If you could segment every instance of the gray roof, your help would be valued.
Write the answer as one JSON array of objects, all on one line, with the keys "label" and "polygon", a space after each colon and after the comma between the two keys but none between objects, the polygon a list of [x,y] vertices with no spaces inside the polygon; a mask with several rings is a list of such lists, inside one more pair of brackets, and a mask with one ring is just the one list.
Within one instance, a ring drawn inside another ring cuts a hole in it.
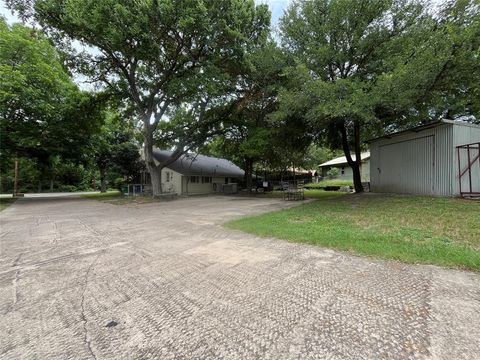
[{"label": "gray roof", "polygon": [[[169,165],[167,167],[183,175],[191,175],[227,177],[244,177],[244,171],[240,168],[228,160],[197,154],[185,154]],[[156,160],[160,162],[167,161],[170,157],[173,151],[154,149],[153,151],[153,155]]]},{"label": "gray roof", "polygon": [[480,125],[475,124],[463,121],[455,120],[443,119],[423,124],[404,130],[384,135],[376,138],[370,139],[365,142],[370,143],[383,139],[387,139],[410,132],[418,132],[435,127],[442,125],[454,125],[471,127],[478,128],[480,127]]},{"label": "gray roof", "polygon": [[[326,162],[319,165],[319,167],[323,167],[339,165],[348,164],[348,162],[345,156],[343,156],[331,160]],[[361,153],[361,159],[362,161],[367,160],[370,158],[370,151]],[[356,156],[357,155],[353,154],[351,156],[355,162]]]}]

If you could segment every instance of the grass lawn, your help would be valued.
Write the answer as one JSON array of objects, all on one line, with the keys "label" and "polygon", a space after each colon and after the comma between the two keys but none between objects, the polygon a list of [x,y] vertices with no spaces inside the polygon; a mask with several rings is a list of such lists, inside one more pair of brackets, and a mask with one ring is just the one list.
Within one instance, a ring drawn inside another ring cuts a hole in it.
[{"label": "grass lawn", "polygon": [[[305,198],[310,199],[319,199],[329,197],[333,197],[342,196],[347,194],[349,193],[334,191],[326,191],[318,189],[305,189],[304,194],[305,194]],[[269,192],[265,193],[265,196],[268,197],[279,198],[283,198],[284,194],[282,191],[272,191],[274,192]]]},{"label": "grass lawn", "polygon": [[99,200],[106,199],[118,198],[123,197],[123,193],[122,195],[118,190],[113,190],[115,191],[108,191],[104,193],[100,193],[84,194],[80,197],[97,199]]},{"label": "grass lawn", "polygon": [[227,227],[240,230],[262,236],[270,236],[291,241],[309,243],[357,253],[404,261],[410,263],[421,263],[434,264],[480,271],[480,202],[459,199],[393,195],[367,194],[360,195],[328,196],[333,193],[326,192],[321,196],[317,195],[318,200],[289,209],[255,216],[247,217],[227,223]]},{"label": "grass lawn", "polygon": [[6,208],[14,202],[17,200],[14,198],[1,198],[0,196],[0,211],[4,210]]},{"label": "grass lawn", "polygon": [[351,180],[331,179],[329,180],[323,180],[317,183],[309,183],[305,185],[306,187],[313,188],[320,188],[328,186],[353,186],[353,181]]},{"label": "grass lawn", "polygon": [[160,199],[155,199],[150,196],[125,196],[118,191],[110,191],[106,193],[102,193],[88,194],[82,195],[82,197],[94,199],[116,205],[137,204],[149,203],[154,202],[158,202]]}]

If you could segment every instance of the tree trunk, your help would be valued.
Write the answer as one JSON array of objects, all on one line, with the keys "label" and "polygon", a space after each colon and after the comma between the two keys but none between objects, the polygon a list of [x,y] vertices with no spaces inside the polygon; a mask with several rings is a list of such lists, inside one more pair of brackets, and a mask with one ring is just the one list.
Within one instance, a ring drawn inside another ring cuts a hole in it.
[{"label": "tree trunk", "polygon": [[354,120],[354,138],[355,156],[356,156],[354,169],[352,166],[353,174],[354,186],[356,193],[360,193],[364,191],[361,179],[361,163],[362,159],[361,159],[360,136],[360,124],[358,120]]},{"label": "tree trunk", "polygon": [[251,158],[247,158],[245,161],[245,178],[247,191],[250,193],[252,188],[252,179],[253,165],[253,161]]},{"label": "tree trunk", "polygon": [[101,193],[106,193],[107,189],[106,178],[106,169],[103,167],[102,167],[99,169],[100,173],[100,180],[101,184],[100,189]]},{"label": "tree trunk", "polygon": [[40,180],[38,182],[37,191],[39,194],[42,190],[42,180]]},{"label": "tree trunk", "polygon": [[15,197],[17,196],[18,188],[18,158],[16,157],[15,159],[14,174],[13,194],[14,198]]},{"label": "tree trunk", "polygon": [[147,169],[150,174],[152,193],[153,197],[159,195],[162,193],[161,178],[161,169],[156,164],[154,160],[153,153],[153,134],[149,124],[145,119],[144,124],[145,128],[144,132],[144,137],[145,141],[144,146],[144,152],[145,162]]},{"label": "tree trunk", "polygon": [[346,128],[344,123],[341,124],[340,129],[341,136],[342,142],[342,147],[347,160],[348,165],[352,168],[353,176],[354,188],[356,193],[363,193],[363,186],[361,182],[360,165],[361,161],[360,152],[360,136],[359,132],[360,128],[358,121],[354,121],[354,144],[356,157],[355,161],[352,159],[348,140],[348,136]]},{"label": "tree trunk", "polygon": [[50,192],[53,192],[54,188],[54,175],[52,175],[50,179],[50,184],[49,189],[50,187]]}]

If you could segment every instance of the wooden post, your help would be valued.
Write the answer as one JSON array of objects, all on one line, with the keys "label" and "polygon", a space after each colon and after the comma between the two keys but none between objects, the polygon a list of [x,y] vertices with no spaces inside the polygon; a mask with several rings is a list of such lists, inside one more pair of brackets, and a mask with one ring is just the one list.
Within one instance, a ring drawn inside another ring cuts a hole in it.
[{"label": "wooden post", "polygon": [[13,196],[15,197],[17,195],[18,189],[18,160],[19,159],[15,158],[15,162],[14,179]]},{"label": "wooden post", "polygon": [[467,147],[467,151],[468,165],[469,183],[469,188],[471,194],[472,192],[472,183],[471,166],[472,166],[471,159],[470,148],[470,144],[468,144]]},{"label": "wooden post", "polygon": [[460,147],[457,147],[457,154],[458,170],[459,188],[460,197],[461,196],[463,196],[462,191],[462,177],[461,168],[460,159],[461,161],[460,152]]}]

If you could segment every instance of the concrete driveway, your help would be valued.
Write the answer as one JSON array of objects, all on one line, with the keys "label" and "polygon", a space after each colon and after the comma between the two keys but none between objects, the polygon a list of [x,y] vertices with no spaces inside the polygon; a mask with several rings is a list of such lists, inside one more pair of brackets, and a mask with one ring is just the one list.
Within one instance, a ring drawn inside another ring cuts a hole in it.
[{"label": "concrete driveway", "polygon": [[480,352],[480,275],[428,266],[413,266],[350,255],[316,247],[257,237],[225,229],[220,225],[226,220],[242,215],[278,209],[288,205],[280,200],[225,197],[199,197],[170,202],[120,206],[80,198],[22,199],[1,213],[0,300],[0,359],[288,359],[436,359],[477,359]]}]

